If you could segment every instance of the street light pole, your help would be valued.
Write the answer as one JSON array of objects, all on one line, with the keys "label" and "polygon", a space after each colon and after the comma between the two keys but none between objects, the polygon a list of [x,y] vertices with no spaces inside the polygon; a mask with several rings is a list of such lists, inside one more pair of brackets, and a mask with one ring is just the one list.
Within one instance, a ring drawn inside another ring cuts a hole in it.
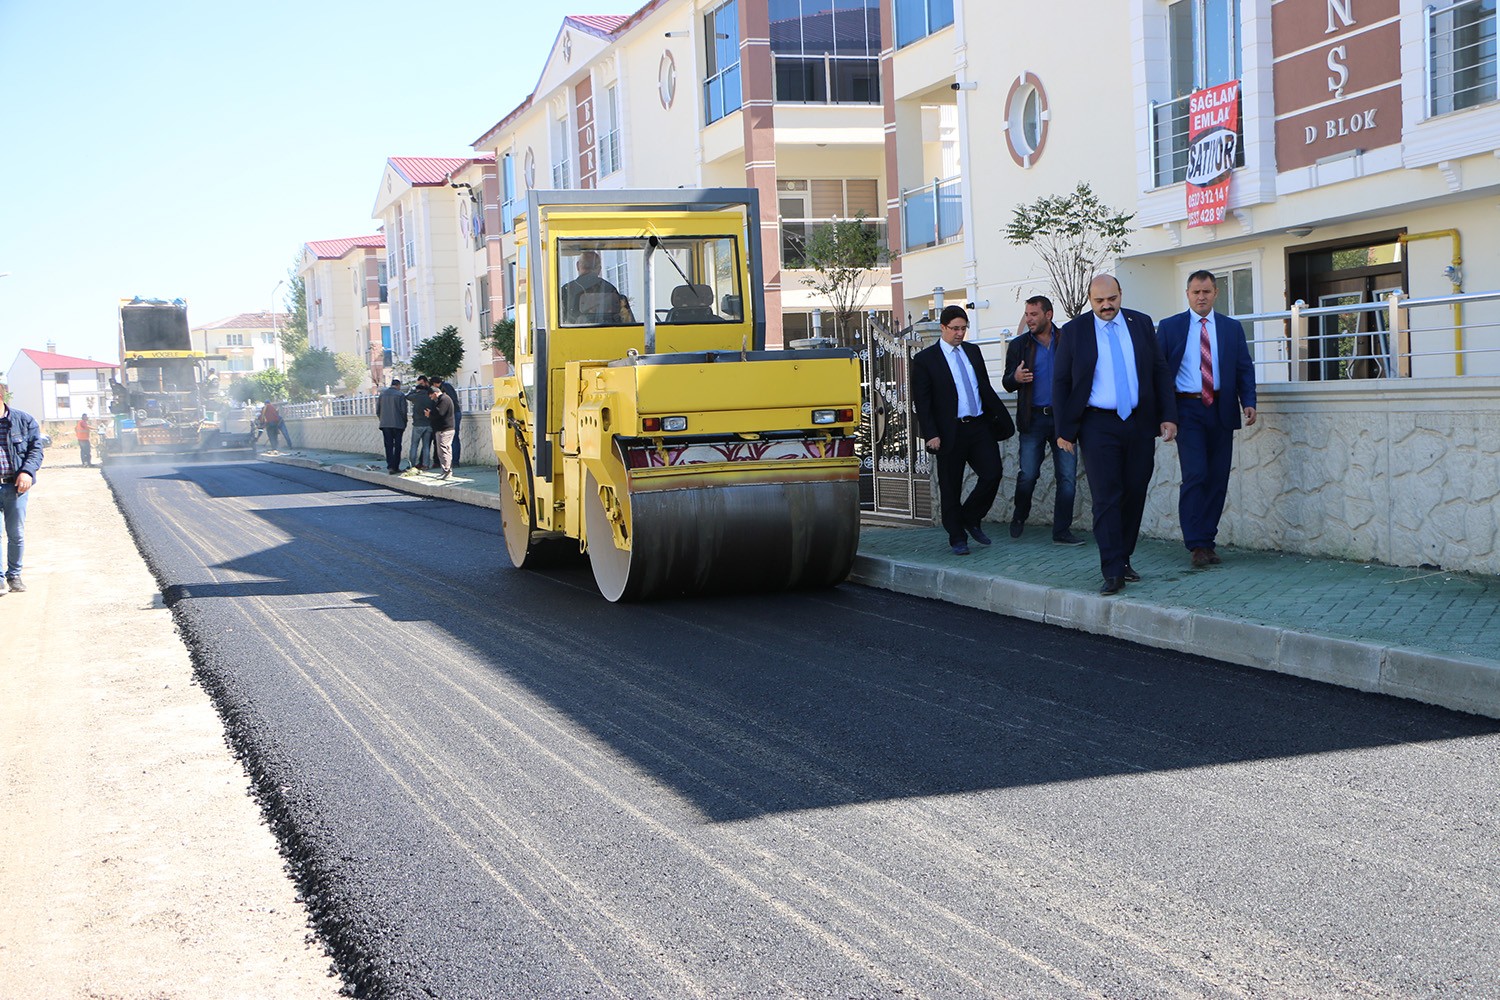
[{"label": "street light pole", "polygon": [[279,326],[277,322],[276,303],[275,299],[276,293],[285,283],[285,279],[282,279],[274,286],[270,296],[272,305],[271,316],[275,339],[273,357],[275,352],[282,352],[282,347],[279,338]]}]

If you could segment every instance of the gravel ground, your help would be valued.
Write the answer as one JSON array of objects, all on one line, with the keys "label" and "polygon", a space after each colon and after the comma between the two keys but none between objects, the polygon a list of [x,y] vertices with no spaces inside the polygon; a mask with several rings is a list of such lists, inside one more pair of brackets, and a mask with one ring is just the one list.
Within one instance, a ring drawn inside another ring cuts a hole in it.
[{"label": "gravel ground", "polygon": [[221,721],[194,677],[190,658],[98,470],[75,466],[45,467],[29,502],[25,579],[29,591],[0,596],[0,627],[6,639],[0,682],[0,998],[311,998],[339,996],[342,984],[317,940],[251,792],[249,780],[225,743]]}]

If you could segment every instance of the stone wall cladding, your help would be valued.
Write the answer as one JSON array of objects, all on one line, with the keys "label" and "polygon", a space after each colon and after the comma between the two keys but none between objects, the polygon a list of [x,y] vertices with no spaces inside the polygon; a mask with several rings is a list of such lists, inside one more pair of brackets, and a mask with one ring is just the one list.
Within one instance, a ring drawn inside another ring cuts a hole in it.
[{"label": "stone wall cladding", "polygon": [[[1258,424],[1236,433],[1234,466],[1219,538],[1220,544],[1404,566],[1435,566],[1448,570],[1500,576],[1500,378],[1485,377],[1387,381],[1276,383],[1261,386]],[[1158,442],[1156,466],[1143,522],[1143,534],[1165,539],[1180,539],[1177,504],[1180,475],[1175,445]],[[1014,438],[1002,446],[1006,475],[990,519],[1007,524],[1012,514],[1018,448]],[[1054,489],[1049,457],[1045,458],[1029,524],[1050,524]],[[1089,484],[1080,459],[1076,525],[1091,526]]]},{"label": "stone wall cladding", "polygon": [[[291,419],[286,421],[294,447],[369,455],[384,461],[383,438],[374,416],[334,416]],[[460,424],[462,465],[495,465],[488,411],[465,412]],[[403,437],[403,460],[410,445],[410,429],[409,425]]]}]

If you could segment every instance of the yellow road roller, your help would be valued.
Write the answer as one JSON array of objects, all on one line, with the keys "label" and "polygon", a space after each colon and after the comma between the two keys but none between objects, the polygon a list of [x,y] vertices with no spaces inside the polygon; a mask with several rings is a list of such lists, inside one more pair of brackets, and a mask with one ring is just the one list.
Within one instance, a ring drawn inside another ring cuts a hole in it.
[{"label": "yellow road roller", "polygon": [[490,426],[499,467],[503,532],[513,565],[528,568],[559,548],[586,553],[600,590],[611,602],[696,594],[833,586],[847,577],[856,551],[859,526],[857,435],[861,395],[858,357],[848,349],[767,350],[757,193],[754,189],[531,191],[524,216],[517,219],[516,338],[512,375],[497,379]]}]

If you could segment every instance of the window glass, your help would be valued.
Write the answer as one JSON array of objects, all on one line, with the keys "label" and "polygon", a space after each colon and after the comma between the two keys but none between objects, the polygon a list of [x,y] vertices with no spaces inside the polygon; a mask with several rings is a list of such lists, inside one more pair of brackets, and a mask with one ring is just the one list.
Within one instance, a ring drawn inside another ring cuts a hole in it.
[{"label": "window glass", "polygon": [[711,123],[738,109],[741,103],[739,56],[739,30],[736,0],[731,1],[705,15],[706,60],[705,101],[706,123]]},{"label": "window glass", "polygon": [[1430,114],[1441,114],[1464,109],[1495,100],[1497,96],[1496,0],[1461,0],[1461,2],[1432,11],[1428,16]]},{"label": "window glass", "polygon": [[[557,310],[559,327],[639,326],[643,323],[645,272],[649,245],[642,239],[558,240],[558,274],[572,276],[559,288]],[[734,239],[728,236],[664,239],[650,255],[656,324],[671,325],[741,321],[743,309]]]}]

